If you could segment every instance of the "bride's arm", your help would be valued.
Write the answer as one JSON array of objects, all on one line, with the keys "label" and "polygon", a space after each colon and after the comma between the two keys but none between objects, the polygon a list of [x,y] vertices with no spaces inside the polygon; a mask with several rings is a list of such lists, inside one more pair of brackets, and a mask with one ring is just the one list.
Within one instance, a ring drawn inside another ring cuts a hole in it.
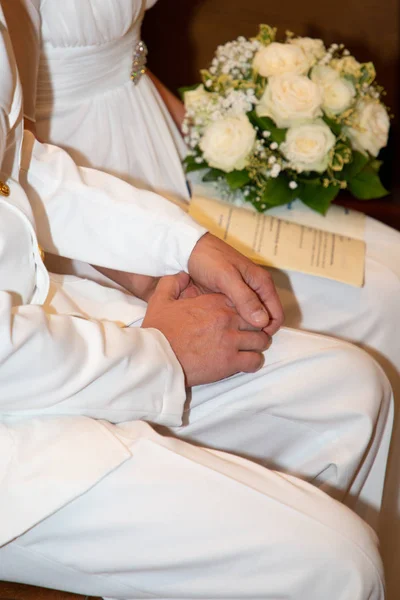
[{"label": "bride's arm", "polygon": [[24,114],[25,120],[24,127],[34,132],[36,91],[40,54],[40,0],[0,0],[6,20],[9,33],[12,41],[13,49],[23,90],[24,100]]},{"label": "bride's arm", "polygon": [[151,71],[147,70],[148,75],[152,81],[156,88],[171,116],[180,131],[181,131],[182,124],[184,117],[185,113],[185,109],[184,105],[179,98],[172,93]]}]

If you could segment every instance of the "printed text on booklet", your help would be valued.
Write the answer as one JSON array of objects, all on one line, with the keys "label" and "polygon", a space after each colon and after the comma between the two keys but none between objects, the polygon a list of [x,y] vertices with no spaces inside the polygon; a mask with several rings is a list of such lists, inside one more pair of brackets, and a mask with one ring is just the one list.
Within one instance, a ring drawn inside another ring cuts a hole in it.
[{"label": "printed text on booklet", "polygon": [[222,239],[257,263],[281,269],[293,270],[327,278],[360,287],[364,284],[365,245],[363,241],[324,231],[251,211],[206,197],[193,196],[188,213],[212,233]]}]

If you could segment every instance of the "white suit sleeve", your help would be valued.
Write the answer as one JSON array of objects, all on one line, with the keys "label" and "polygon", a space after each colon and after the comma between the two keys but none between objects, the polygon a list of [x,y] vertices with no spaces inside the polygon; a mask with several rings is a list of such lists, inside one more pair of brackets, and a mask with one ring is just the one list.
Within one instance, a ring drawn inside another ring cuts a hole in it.
[{"label": "white suit sleeve", "polygon": [[77,317],[47,314],[43,307],[31,305],[12,306],[12,294],[0,291],[0,412],[1,416],[80,415],[115,422],[139,419],[171,426],[180,425],[186,396],[182,370],[166,338],[158,330],[137,328],[121,328],[114,323],[92,321]]},{"label": "white suit sleeve", "polygon": [[[77,167],[67,153],[56,147],[31,141],[28,134],[23,159],[23,166],[27,171],[24,184],[35,214],[39,240],[47,252],[105,267],[136,273],[159,276],[187,269],[187,262],[195,244],[206,230],[198,225],[180,209],[157,194],[139,190],[111,176],[95,170]],[[35,120],[36,87],[40,55],[40,0],[2,0],[22,84],[24,97],[24,114],[30,119]]]},{"label": "white suit sleeve", "polygon": [[[35,233],[28,215],[29,203],[21,187],[9,177],[10,196],[0,203],[0,283],[0,295],[0,418],[48,415],[86,416],[116,422],[137,419],[168,425],[180,425],[186,395],[183,372],[166,338],[157,329],[123,328],[114,322],[96,321],[71,315],[50,314],[43,305],[30,303],[40,289],[46,294],[48,277],[38,253]],[[4,132],[4,122],[0,119],[0,134]]]},{"label": "white suit sleeve", "polygon": [[[45,271],[35,248],[37,243],[27,199],[20,186],[9,177],[10,197],[1,202],[0,237],[1,287],[0,292],[0,416],[81,415],[118,422],[134,419],[142,419],[167,425],[179,425],[186,396],[183,372],[166,338],[156,330],[133,328],[125,329],[112,322],[98,322],[69,315],[49,315],[41,305],[27,304],[39,283],[38,272]],[[0,165],[10,137],[13,142],[16,133],[22,135],[22,125],[18,121],[21,107],[17,84],[13,76],[13,57],[7,42],[0,45],[2,53],[1,69],[4,76],[0,96]],[[10,118],[10,105],[17,118],[15,122]],[[8,42],[6,32],[0,41]],[[51,187],[53,178],[44,182]],[[9,135],[10,125],[13,129],[13,136]]]},{"label": "white suit sleeve", "polygon": [[155,193],[140,190],[117,178],[97,170],[78,167],[66,152],[52,145],[39,143],[30,133],[25,132],[22,162],[22,175],[21,182],[28,196],[35,216],[39,241],[46,251],[69,258],[80,260],[97,265],[134,273],[156,276],[175,273],[181,270],[187,271],[187,263],[195,244],[206,231],[177,206]]}]

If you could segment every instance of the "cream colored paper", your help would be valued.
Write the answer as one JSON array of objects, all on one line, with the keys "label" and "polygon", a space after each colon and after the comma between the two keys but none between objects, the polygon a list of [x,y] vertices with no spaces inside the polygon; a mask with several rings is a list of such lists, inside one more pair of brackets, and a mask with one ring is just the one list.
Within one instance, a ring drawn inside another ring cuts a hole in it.
[{"label": "cream colored paper", "polygon": [[363,286],[365,262],[365,243],[360,240],[276,218],[267,214],[258,213],[213,199],[196,195],[192,199],[189,210],[190,215],[213,234],[222,239],[257,263],[272,267],[298,271],[335,280],[359,287]]}]

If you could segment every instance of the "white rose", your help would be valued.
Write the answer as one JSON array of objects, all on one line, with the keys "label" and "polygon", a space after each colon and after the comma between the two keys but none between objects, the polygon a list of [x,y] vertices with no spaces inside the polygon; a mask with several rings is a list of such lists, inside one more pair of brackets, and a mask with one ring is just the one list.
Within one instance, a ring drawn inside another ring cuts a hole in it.
[{"label": "white rose", "polygon": [[316,65],[312,70],[310,76],[312,80],[318,85],[322,86],[329,84],[333,81],[339,78],[339,75],[337,71],[329,66],[321,65]]},{"label": "white rose", "polygon": [[301,48],[294,45],[274,42],[260,49],[255,55],[253,61],[253,69],[263,77],[269,77],[286,73],[290,73],[303,74],[307,73],[311,66],[307,57]]},{"label": "white rose", "polygon": [[311,72],[311,77],[312,81],[321,87],[323,95],[323,102],[322,107],[325,112],[336,115],[341,113],[351,106],[356,94],[355,86],[349,81],[341,77],[337,71],[328,66],[316,65]]},{"label": "white rose", "polygon": [[387,145],[390,123],[388,114],[384,106],[378,102],[373,100],[363,100],[359,102],[354,115],[355,126],[347,129],[347,133],[354,149],[364,153],[369,152],[372,156],[376,157],[381,149]]},{"label": "white rose", "polygon": [[310,67],[312,66],[326,54],[326,49],[323,41],[319,39],[315,39],[307,37],[301,37],[297,38],[294,38],[289,41],[289,43],[301,48],[308,59]]},{"label": "white rose", "polygon": [[321,107],[323,99],[321,90],[315,83],[305,76],[290,74],[284,74],[286,75],[270,77],[266,89],[255,110],[259,116],[267,116],[272,118],[278,127],[286,128],[302,122],[306,120],[311,120],[322,115]]},{"label": "white rose", "polygon": [[203,153],[205,159],[211,167],[217,168],[227,172],[243,169],[248,163],[248,158],[253,148],[256,136],[256,132],[245,114],[238,117],[230,117],[216,121],[208,125],[200,142],[200,147]]},{"label": "white rose", "polygon": [[202,106],[208,103],[212,95],[206,91],[202,84],[192,90],[184,91],[184,102],[186,110],[190,110],[191,109],[196,110],[197,107]]},{"label": "white rose", "polygon": [[289,162],[291,167],[299,172],[308,171],[313,171],[322,172],[326,170],[329,160],[329,152],[335,146],[336,139],[329,127],[322,120],[318,120],[314,123],[304,124],[290,128],[287,132],[285,141],[280,147],[281,151]]}]

